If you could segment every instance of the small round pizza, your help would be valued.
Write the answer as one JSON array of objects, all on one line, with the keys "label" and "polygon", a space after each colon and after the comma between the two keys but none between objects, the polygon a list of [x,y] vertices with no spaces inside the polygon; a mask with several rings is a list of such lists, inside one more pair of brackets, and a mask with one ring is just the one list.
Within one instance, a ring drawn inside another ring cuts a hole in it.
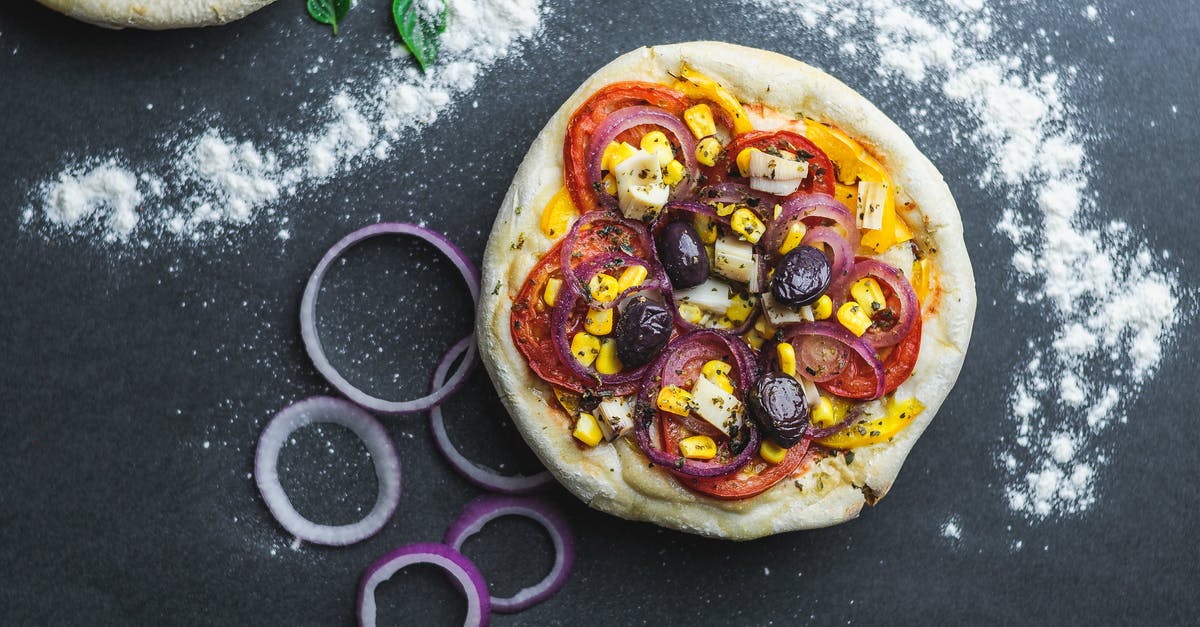
[{"label": "small round pizza", "polygon": [[107,28],[134,28],[154,30],[220,25],[240,19],[276,0],[39,0],[43,5],[76,19]]},{"label": "small round pizza", "polygon": [[558,480],[593,509],[701,535],[741,540],[844,522],[888,492],[905,458],[954,385],[969,342],[977,297],[956,204],[940,174],[903,131],[861,95],[810,65],[773,53],[714,41],[641,48],[614,60],[587,80],[551,119],[526,156],[497,216],[486,252],[476,332],[487,369],[523,437]]}]

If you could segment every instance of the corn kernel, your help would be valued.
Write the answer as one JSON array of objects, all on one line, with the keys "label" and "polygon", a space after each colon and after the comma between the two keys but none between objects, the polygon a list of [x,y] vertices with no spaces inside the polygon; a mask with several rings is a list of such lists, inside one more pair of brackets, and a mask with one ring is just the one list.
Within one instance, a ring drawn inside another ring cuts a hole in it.
[{"label": "corn kernel", "polygon": [[610,339],[602,340],[600,351],[595,363],[595,366],[598,373],[608,375],[619,373],[623,369],[623,365],[617,355],[617,345],[616,340]]},{"label": "corn kernel", "polygon": [[718,216],[724,217],[729,215],[739,208],[737,204],[733,203],[716,203],[715,210]]},{"label": "corn kernel", "polygon": [[561,279],[555,278],[551,278],[547,281],[543,295],[543,301],[547,306],[552,307],[555,305],[557,298],[563,282]]},{"label": "corn kernel", "polygon": [[924,304],[929,295],[930,283],[930,265],[928,259],[923,259],[914,261],[912,269],[912,285],[920,304]]},{"label": "corn kernel", "polygon": [[765,226],[750,209],[740,208],[734,212],[731,218],[731,225],[732,230],[743,236],[748,241],[756,244],[765,232]]},{"label": "corn kernel", "polygon": [[685,122],[697,139],[699,139],[716,134],[716,129],[715,122],[710,108],[706,103],[701,103],[686,109],[683,115]]},{"label": "corn kernel", "polygon": [[691,393],[687,390],[674,385],[670,385],[661,389],[658,395],[656,404],[659,410],[670,413],[682,416],[687,416],[690,412],[693,404]]},{"label": "corn kernel", "polygon": [[822,295],[812,306],[813,316],[815,320],[824,320],[829,318],[833,312],[833,303],[831,298],[827,295]]},{"label": "corn kernel", "polygon": [[862,336],[871,325],[872,320],[857,302],[846,302],[838,309],[837,318],[841,324],[857,336]]},{"label": "corn kernel", "polygon": [[684,303],[678,306],[678,310],[680,314],[684,319],[693,324],[698,324],[702,321],[703,314],[702,310],[695,305],[688,303]]},{"label": "corn kernel", "polygon": [[605,303],[613,301],[620,293],[617,279],[605,273],[598,273],[591,278],[588,285],[588,288],[591,298],[598,302]]},{"label": "corn kernel", "polygon": [[785,236],[778,250],[779,254],[785,254],[798,247],[806,234],[807,228],[802,222],[794,221],[789,225]]},{"label": "corn kernel", "polygon": [[585,322],[584,327],[587,332],[593,335],[600,336],[608,335],[613,330],[613,311],[610,307],[606,309],[589,309],[585,317]]},{"label": "corn kernel", "polygon": [[594,416],[588,413],[581,413],[576,423],[573,436],[580,441],[590,447],[596,446],[601,440],[603,435],[597,421]]},{"label": "corn kernel", "polygon": [[697,214],[693,220],[693,224],[703,244],[709,245],[714,244],[717,238],[717,231],[715,223],[707,216]]},{"label": "corn kernel", "polygon": [[702,165],[709,166],[715,165],[716,159],[721,151],[722,147],[719,141],[712,137],[708,137],[698,142],[696,150],[696,158]]},{"label": "corn kernel", "polygon": [[734,394],[734,387],[729,376],[732,368],[729,364],[719,360],[710,360],[703,365],[701,374],[729,394]]},{"label": "corn kernel", "polygon": [[670,186],[676,185],[683,180],[685,172],[684,167],[678,160],[671,159],[666,165],[663,175],[663,182]]},{"label": "corn kernel", "polygon": [[736,156],[736,164],[740,173],[744,177],[749,176],[749,163],[752,152],[759,149],[754,148],[745,148]]},{"label": "corn kernel", "polygon": [[759,456],[765,461],[771,464],[778,464],[782,462],[788,453],[788,449],[781,447],[769,440],[763,440],[760,446]]},{"label": "corn kernel", "polygon": [[622,293],[630,288],[638,286],[642,284],[648,276],[648,271],[644,266],[638,265],[631,265],[624,270],[618,278],[617,282],[618,286],[618,293]]},{"label": "corn kernel", "polygon": [[716,444],[711,437],[704,435],[698,435],[685,438],[679,442],[679,447],[682,454],[685,458],[705,460],[714,458],[716,454],[717,450]]},{"label": "corn kernel", "polygon": [[776,204],[773,211],[773,219],[777,220],[780,218],[782,211],[782,204]]},{"label": "corn kernel", "polygon": [[876,280],[870,277],[865,277],[852,284],[850,292],[855,301],[867,312],[875,312],[885,307],[885,300],[881,288]]},{"label": "corn kernel", "polygon": [[569,191],[564,185],[551,199],[543,209],[540,222],[540,228],[547,237],[554,238],[566,232],[571,222],[578,213],[571,199]]},{"label": "corn kernel", "polygon": [[640,144],[641,149],[656,156],[661,167],[666,167],[674,158],[673,148],[666,135],[660,131],[653,131],[648,133],[641,139]]},{"label": "corn kernel", "polygon": [[599,353],[600,347],[600,340],[596,337],[586,332],[577,332],[572,338],[570,346],[573,355],[579,363],[585,367],[591,366]]},{"label": "corn kernel", "polygon": [[606,148],[602,157],[602,169],[610,172],[623,161],[637,152],[637,148],[625,142],[618,143],[612,142]]},{"label": "corn kernel", "polygon": [[827,397],[822,396],[816,404],[812,407],[811,414],[812,423],[819,428],[826,428],[835,424],[834,411],[832,404]]},{"label": "corn kernel", "polygon": [[797,373],[797,367],[796,356],[794,348],[790,343],[784,342],[780,342],[776,347],[778,360],[781,371],[791,377],[795,377]]},{"label": "corn kernel", "polygon": [[765,338],[757,331],[753,329],[743,337],[748,345],[755,350],[760,350],[765,342]]},{"label": "corn kernel", "polygon": [[765,337],[769,337],[774,335],[776,331],[775,327],[765,315],[762,315],[754,322],[754,328],[757,332]]},{"label": "corn kernel", "polygon": [[608,174],[602,178],[602,186],[605,192],[613,196],[617,195],[617,182],[614,175]]},{"label": "corn kernel", "polygon": [[736,325],[745,322],[754,309],[752,302],[747,298],[739,294],[733,297],[727,310],[725,315],[730,321]]}]

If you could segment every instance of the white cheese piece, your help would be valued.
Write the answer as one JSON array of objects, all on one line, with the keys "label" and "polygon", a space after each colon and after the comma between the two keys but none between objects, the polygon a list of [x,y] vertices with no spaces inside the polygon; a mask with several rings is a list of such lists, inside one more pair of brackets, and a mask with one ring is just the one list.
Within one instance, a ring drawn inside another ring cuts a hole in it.
[{"label": "white cheese piece", "polygon": [[752,177],[750,180],[750,187],[755,190],[764,192],[778,196],[785,196],[794,193],[800,186],[802,179],[784,180],[775,180],[759,177]]},{"label": "white cheese piece", "polygon": [[729,308],[731,304],[731,287],[726,283],[717,279],[709,278],[703,283],[691,288],[682,289],[674,291],[674,298],[677,305],[687,303],[693,304],[703,310],[723,315]]},{"label": "white cheese piece", "polygon": [[609,398],[600,402],[597,408],[598,423],[606,441],[612,441],[617,438],[631,433],[634,427],[633,414],[635,404],[633,396]]},{"label": "white cheese piece", "polygon": [[669,199],[670,189],[662,180],[662,172],[658,157],[644,150],[639,150],[615,166],[613,174],[617,182],[618,202],[623,215],[628,219],[646,221],[651,219],[658,214]]},{"label": "white cheese piece", "polygon": [[799,381],[804,391],[807,403],[810,408],[815,406],[819,401],[820,398],[819,391],[814,382],[798,373],[795,378]]},{"label": "white cheese piece", "polygon": [[755,150],[750,153],[749,164],[749,176],[776,181],[801,181],[808,175],[808,161],[799,161],[769,154],[760,150]]},{"label": "white cheese piece", "polygon": [[748,283],[756,265],[754,257],[754,245],[733,235],[726,235],[717,239],[714,245],[713,271],[736,282]]},{"label": "white cheese piece", "polygon": [[805,306],[794,309],[776,302],[772,293],[768,291],[762,294],[763,310],[768,319],[773,326],[778,326],[784,324],[803,322],[811,322],[815,320],[811,306]]},{"label": "white cheese piece", "polygon": [[706,377],[701,376],[697,380],[691,392],[696,414],[719,430],[723,433],[729,433],[732,426],[740,426],[742,419],[742,403],[734,396],[726,392]]},{"label": "white cheese piece", "polygon": [[861,228],[876,230],[882,228],[883,214],[886,202],[888,187],[887,183],[866,181],[860,181],[858,185],[858,200],[856,216],[856,225]]}]

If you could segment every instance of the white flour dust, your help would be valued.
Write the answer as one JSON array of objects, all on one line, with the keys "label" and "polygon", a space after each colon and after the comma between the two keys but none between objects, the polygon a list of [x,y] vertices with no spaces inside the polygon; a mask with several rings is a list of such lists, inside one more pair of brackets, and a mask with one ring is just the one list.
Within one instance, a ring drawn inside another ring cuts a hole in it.
[{"label": "white flour dust", "polygon": [[[537,33],[541,24],[542,0],[449,0],[447,26],[439,58],[428,74],[421,74],[402,47],[393,43],[390,56],[375,63],[383,68],[362,87],[339,92],[318,113],[329,122],[314,132],[297,132],[281,126],[266,129],[272,139],[260,146],[231,136],[218,126],[205,129],[191,138],[163,137],[161,160],[140,163],[130,162],[117,155],[95,156],[70,165],[39,187],[23,217],[27,223],[43,222],[51,232],[90,238],[116,246],[143,245],[162,240],[199,241],[220,238],[249,223],[268,219],[285,226],[288,217],[275,214],[278,201],[344,173],[386,159],[405,132],[431,124],[456,103],[454,99],[471,91],[480,73]],[[287,240],[290,231],[281,227],[279,237]]]},{"label": "white flour dust", "polygon": [[[985,0],[946,0],[936,3],[859,0],[827,4],[796,0],[745,0],[763,11],[790,13],[797,28],[807,34],[816,31],[836,43],[841,54],[874,62],[880,75],[903,93],[933,92],[966,113],[966,119],[952,129],[918,127],[912,130],[927,135],[949,133],[955,144],[986,156],[987,166],[978,183],[1005,204],[995,231],[1011,242],[1016,314],[1051,321],[1051,333],[1029,338],[1008,387],[1009,416],[998,417],[1005,431],[997,448],[998,465],[1006,475],[1004,496],[1012,512],[1038,519],[1084,511],[1095,503],[1099,470],[1106,462],[1100,437],[1115,424],[1127,422],[1126,408],[1157,369],[1178,331],[1181,290],[1167,251],[1153,252],[1139,242],[1140,234],[1126,223],[1104,219],[1101,200],[1090,190],[1091,172],[1082,119],[1068,101],[1067,85],[1081,70],[1059,62],[1040,48],[1054,41],[1052,34],[1039,30],[1037,43],[1003,32],[1005,25]],[[1100,10],[1088,5],[1078,11],[1090,24],[1101,22]],[[930,116],[931,100],[911,110],[916,119]],[[1091,68],[1087,80],[1103,80]]]}]

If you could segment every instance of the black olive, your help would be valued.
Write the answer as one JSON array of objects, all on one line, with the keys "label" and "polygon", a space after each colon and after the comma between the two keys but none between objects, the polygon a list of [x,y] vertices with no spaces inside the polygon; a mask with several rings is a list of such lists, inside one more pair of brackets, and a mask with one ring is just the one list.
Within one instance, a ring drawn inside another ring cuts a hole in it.
[{"label": "black olive", "polygon": [[689,222],[676,221],[668,224],[660,234],[657,240],[657,250],[659,258],[674,288],[680,289],[693,287],[702,283],[707,279],[709,272],[709,261],[707,251],[694,227]]},{"label": "black olive", "polygon": [[832,279],[831,264],[824,252],[809,246],[800,246],[784,255],[777,265],[771,283],[771,291],[777,301],[782,304],[797,307],[812,304],[827,290]]},{"label": "black olive", "polygon": [[673,324],[673,316],[667,308],[643,295],[634,295],[619,304],[620,313],[616,327],[617,356],[622,364],[629,367],[637,367],[647,363],[657,356],[669,340]]},{"label": "black olive", "polygon": [[780,372],[770,372],[761,376],[749,393],[749,402],[753,413],[763,430],[765,435],[782,447],[789,448],[801,440],[808,428],[810,416],[807,400],[802,387],[794,378]]}]

